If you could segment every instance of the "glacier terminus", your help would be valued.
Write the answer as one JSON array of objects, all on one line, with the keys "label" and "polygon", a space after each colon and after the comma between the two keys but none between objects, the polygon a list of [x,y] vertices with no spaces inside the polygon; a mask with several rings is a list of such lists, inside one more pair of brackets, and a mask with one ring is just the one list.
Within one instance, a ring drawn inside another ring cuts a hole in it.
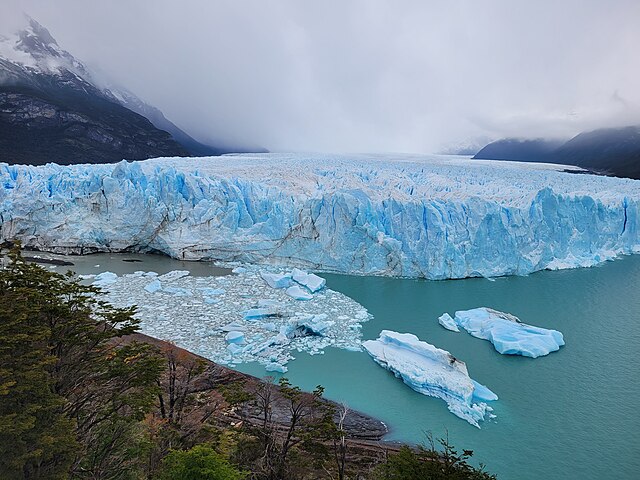
[{"label": "glacier terminus", "polygon": [[0,165],[0,240],[19,240],[27,247],[60,253],[129,252],[160,252],[178,259],[279,265],[359,275],[380,275],[435,279],[521,275],[541,270],[591,266],[617,256],[640,251],[638,206],[640,183],[632,180],[563,172],[564,166],[471,160],[453,156],[395,155],[244,154],[199,158],[165,158],[105,165],[40,166]]}]

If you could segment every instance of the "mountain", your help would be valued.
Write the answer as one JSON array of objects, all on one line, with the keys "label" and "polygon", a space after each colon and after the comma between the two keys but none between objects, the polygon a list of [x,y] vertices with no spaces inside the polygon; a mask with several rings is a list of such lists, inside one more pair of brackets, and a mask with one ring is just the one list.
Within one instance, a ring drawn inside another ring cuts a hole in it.
[{"label": "mountain", "polygon": [[63,164],[82,163],[105,163],[165,156],[195,156],[216,155],[236,150],[206,145],[197,141],[165,118],[161,111],[149,105],[127,90],[111,86],[105,87],[85,65],[59,46],[48,30],[31,18],[27,18],[27,26],[14,34],[0,35],[0,162],[39,164],[50,162]]},{"label": "mountain", "polygon": [[629,127],[600,129],[579,134],[554,151],[554,157],[558,163],[574,164],[598,172],[623,177],[640,179],[640,126],[627,126]]},{"label": "mountain", "polygon": [[579,166],[597,173],[621,177],[640,179],[640,126],[628,126],[617,128],[605,128],[581,133],[565,142],[542,139],[529,140],[513,139],[505,139],[490,143],[479,151],[473,158],[481,159],[509,160],[553,163]]},{"label": "mountain", "polygon": [[523,139],[507,138],[490,143],[478,151],[473,158],[480,159],[509,160],[515,160],[531,162],[546,162],[549,155],[565,142],[557,140],[535,139]]}]

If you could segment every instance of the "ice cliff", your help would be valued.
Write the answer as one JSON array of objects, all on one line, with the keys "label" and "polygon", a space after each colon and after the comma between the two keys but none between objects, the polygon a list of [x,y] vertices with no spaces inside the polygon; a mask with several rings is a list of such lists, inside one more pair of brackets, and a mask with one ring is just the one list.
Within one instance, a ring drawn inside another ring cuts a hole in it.
[{"label": "ice cliff", "polygon": [[618,255],[640,251],[638,204],[640,197],[640,181],[564,173],[559,166],[470,160],[461,157],[353,155],[253,154],[194,159],[170,158],[119,164],[29,167],[0,165],[0,240],[20,239],[27,246],[63,253],[84,253],[100,251],[158,251],[177,258],[278,264],[356,274],[420,277],[436,279],[525,274],[538,270],[590,266]]}]

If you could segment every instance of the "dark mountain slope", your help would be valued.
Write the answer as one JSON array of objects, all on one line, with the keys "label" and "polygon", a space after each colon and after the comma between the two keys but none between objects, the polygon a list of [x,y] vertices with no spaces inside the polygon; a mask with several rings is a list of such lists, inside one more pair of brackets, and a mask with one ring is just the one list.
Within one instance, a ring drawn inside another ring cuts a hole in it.
[{"label": "dark mountain slope", "polygon": [[599,173],[616,176],[640,179],[640,126],[627,126],[629,127],[599,129],[588,132],[584,132],[559,145],[554,141],[540,139],[536,140],[528,140],[506,139],[491,143],[478,152],[473,158],[478,159],[529,161],[574,165]]},{"label": "dark mountain slope", "polygon": [[601,129],[582,133],[573,138],[557,149],[554,153],[554,158],[557,163],[576,165],[601,173],[630,178],[640,179],[640,126],[628,126],[630,127]]},{"label": "dark mountain slope", "polygon": [[562,145],[564,141],[556,140],[534,139],[529,140],[509,138],[493,142],[487,145],[477,152],[473,158],[480,159],[509,160],[514,160],[532,162],[545,162],[550,153]]}]

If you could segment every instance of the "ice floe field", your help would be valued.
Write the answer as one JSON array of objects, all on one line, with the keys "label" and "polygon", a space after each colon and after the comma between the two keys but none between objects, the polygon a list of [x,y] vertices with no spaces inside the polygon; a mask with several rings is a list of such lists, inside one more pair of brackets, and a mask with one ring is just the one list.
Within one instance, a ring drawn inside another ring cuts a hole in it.
[{"label": "ice floe field", "polygon": [[169,340],[188,350],[222,364],[233,366],[245,362],[258,362],[265,366],[266,372],[287,372],[286,364],[293,359],[296,351],[320,354],[329,346],[343,349],[360,351],[361,323],[370,319],[366,309],[343,294],[324,288],[324,279],[296,269],[288,272],[278,272],[248,266],[235,268],[229,276],[191,276],[188,270],[176,270],[160,275],[155,272],[138,271],[122,275],[109,272],[81,276],[103,290],[105,300],[118,307],[137,305],[142,332],[157,338]]}]

